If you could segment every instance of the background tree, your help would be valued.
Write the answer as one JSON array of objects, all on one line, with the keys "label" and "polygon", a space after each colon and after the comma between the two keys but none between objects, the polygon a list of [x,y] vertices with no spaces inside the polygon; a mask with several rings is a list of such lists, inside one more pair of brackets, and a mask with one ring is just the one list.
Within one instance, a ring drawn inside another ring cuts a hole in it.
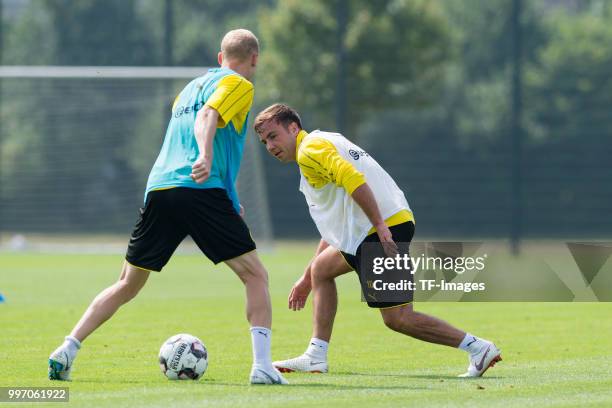
[{"label": "background tree", "polygon": [[609,138],[612,127],[612,120],[609,115],[609,108],[612,104],[612,75],[609,70],[612,65],[612,15],[587,12],[575,16],[561,11],[548,20],[547,27],[550,33],[551,41],[537,53],[537,61],[527,72],[526,78],[527,100],[529,104],[528,117],[528,133],[532,141],[539,143],[547,141],[558,142],[563,139],[573,138],[576,142],[596,138]]},{"label": "background tree", "polygon": [[[125,113],[131,102],[114,95],[124,95],[126,88],[119,88],[121,92],[100,92],[109,86],[121,87],[122,83],[110,85],[107,81],[40,79],[6,81],[6,94],[10,96],[5,144],[8,158],[3,199],[17,213],[5,215],[10,219],[19,220],[20,207],[17,203],[35,201],[38,194],[54,194],[55,198],[39,208],[36,216],[43,220],[54,220],[54,229],[63,228],[70,230],[75,225],[90,224],[91,230],[104,229],[115,224],[113,218],[125,201],[134,202],[136,197],[124,194],[99,194],[114,189],[133,190],[135,182],[127,147],[138,122],[138,115]],[[141,65],[154,63],[156,53],[136,8],[136,1],[112,0],[87,0],[76,2],[64,0],[50,0],[43,2],[32,2],[9,36],[9,63],[60,65]],[[131,94],[150,91],[145,88],[134,86]],[[75,112],[74,101],[80,101],[80,108]],[[110,214],[101,219],[97,214]]]},{"label": "background tree", "polygon": [[[374,2],[355,0],[347,0],[348,18],[345,36],[342,40],[347,53],[347,94],[339,97],[346,97],[350,130],[353,135],[357,125],[370,114],[391,107],[421,105],[432,101],[439,84],[438,77],[449,55],[448,33],[440,10],[433,2],[390,0]],[[262,54],[262,69],[258,79],[265,84],[260,88],[265,102],[282,100],[294,105],[318,126],[334,129],[334,107],[337,102],[336,90],[338,57],[337,51],[338,21],[337,17],[338,1],[315,0],[307,2],[289,0],[278,3],[275,9],[267,10],[260,15],[261,37],[266,51]]]}]

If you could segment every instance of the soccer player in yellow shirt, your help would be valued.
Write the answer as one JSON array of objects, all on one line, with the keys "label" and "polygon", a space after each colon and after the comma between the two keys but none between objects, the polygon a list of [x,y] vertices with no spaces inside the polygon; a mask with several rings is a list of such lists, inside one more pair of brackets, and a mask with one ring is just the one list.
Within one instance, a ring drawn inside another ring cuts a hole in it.
[{"label": "soccer player in yellow shirt", "polygon": [[[397,251],[396,242],[409,243],[414,235],[414,218],[403,193],[392,179],[368,153],[339,134],[319,131],[308,133],[303,129],[298,112],[285,104],[274,104],[258,114],[254,124],[255,130],[269,153],[285,164],[296,160],[301,174],[300,188],[309,206],[310,214],[322,237],[313,259],[291,290],[289,297],[289,307],[294,310],[302,309],[309,294],[313,292],[314,325],[312,338],[305,353],[298,357],[273,363],[281,372],[328,372],[327,353],[337,307],[336,277],[353,270],[357,271],[362,281],[360,258],[367,245],[375,243],[385,248],[385,253],[392,254]],[[491,342],[462,331],[439,319],[413,310],[411,291],[400,292],[400,298],[389,301],[364,295],[369,306],[380,310],[383,321],[390,329],[423,341],[459,348],[469,353],[469,364],[467,372],[461,376],[472,377],[481,376],[488,368],[501,360],[501,351]]]}]

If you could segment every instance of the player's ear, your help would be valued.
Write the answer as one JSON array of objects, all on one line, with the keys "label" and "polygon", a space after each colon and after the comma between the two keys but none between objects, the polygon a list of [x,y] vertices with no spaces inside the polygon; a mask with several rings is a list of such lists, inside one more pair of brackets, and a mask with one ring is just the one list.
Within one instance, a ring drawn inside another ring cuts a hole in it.
[{"label": "player's ear", "polygon": [[223,54],[224,53],[220,52],[218,54],[218,61],[219,65],[222,65],[223,61]]},{"label": "player's ear", "polygon": [[291,122],[291,123],[289,126],[291,135],[294,137],[296,137],[300,130],[296,122]]},{"label": "player's ear", "polygon": [[257,66],[258,58],[258,54],[253,54],[251,57],[251,67],[255,68]]}]

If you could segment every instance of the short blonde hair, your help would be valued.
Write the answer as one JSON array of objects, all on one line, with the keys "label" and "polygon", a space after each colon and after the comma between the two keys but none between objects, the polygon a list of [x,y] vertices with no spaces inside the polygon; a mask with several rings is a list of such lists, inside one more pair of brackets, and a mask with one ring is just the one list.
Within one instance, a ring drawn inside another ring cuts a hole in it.
[{"label": "short blonde hair", "polygon": [[254,54],[259,54],[259,43],[257,37],[250,31],[246,29],[236,29],[228,32],[221,41],[221,51],[223,54],[224,58],[241,62],[246,60]]}]

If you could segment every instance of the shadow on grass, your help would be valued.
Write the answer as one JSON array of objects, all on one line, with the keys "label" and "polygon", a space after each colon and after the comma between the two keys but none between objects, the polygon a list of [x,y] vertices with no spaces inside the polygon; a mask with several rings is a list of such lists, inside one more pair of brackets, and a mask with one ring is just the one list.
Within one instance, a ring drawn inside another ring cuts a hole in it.
[{"label": "shadow on grass", "polygon": [[[123,380],[119,382],[113,382],[117,385],[144,384],[150,387],[160,387],[180,390],[178,387],[195,387],[193,386],[215,387],[219,386],[224,387],[233,387],[240,388],[249,387],[253,389],[262,389],[260,390],[270,389],[270,387],[262,385],[251,385],[245,382],[224,382],[213,379],[209,379],[201,381],[172,381],[152,382],[149,380]],[[290,384],[286,387],[271,387],[275,390],[289,388],[314,388],[344,390],[377,390],[381,391],[386,390],[426,390],[429,388],[411,385],[401,386],[377,386],[349,385],[319,382],[315,383],[295,383],[296,378],[289,378]],[[79,384],[99,384],[103,383],[109,385],[114,383],[104,379],[88,379],[78,381]],[[371,377],[377,377],[376,374]],[[364,374],[355,374],[358,375],[366,375]]]},{"label": "shadow on grass", "polygon": [[505,377],[490,376],[469,378],[464,378],[456,376],[445,375],[425,374],[374,374],[368,373],[346,372],[334,372],[334,375],[358,376],[373,377],[380,377],[403,378],[430,379],[435,380],[446,380],[467,381],[478,380],[497,379],[501,379]]},{"label": "shadow on grass", "polygon": [[469,381],[484,381],[496,379],[502,379],[506,377],[493,376],[475,377],[466,378],[454,376],[436,375],[406,375],[406,377],[420,379],[431,379],[436,380],[441,379],[446,380]]},{"label": "shadow on grass", "polygon": [[[290,381],[290,387],[311,387],[337,389],[386,390],[403,390],[407,389],[416,390],[424,390],[428,388],[409,385],[403,386],[377,386],[345,385],[334,383],[333,380],[343,376],[354,376],[375,378],[416,379],[422,380],[471,382],[476,380],[481,381],[498,380],[506,377],[490,376],[471,378],[463,378],[455,376],[430,374],[397,374],[366,373],[342,371],[331,374],[321,375],[322,381],[325,377],[329,378],[330,382],[319,382],[295,383],[296,380],[317,377],[318,375],[300,373],[285,377]],[[199,381],[166,381],[152,382],[151,379],[144,378],[142,379],[124,379],[114,384],[140,384],[152,386],[171,387],[175,387],[178,385],[187,387],[200,385],[207,386],[241,387],[250,386],[247,382],[224,382],[222,379],[218,380],[214,378],[205,378]],[[109,384],[109,379],[97,379],[90,378],[78,380],[79,384],[98,384],[102,383]],[[254,388],[261,388],[255,384]]]},{"label": "shadow on grass", "polygon": [[[391,390],[429,390],[425,387],[419,387],[407,385],[408,386],[370,386],[350,385],[346,385],[330,383],[297,383],[293,382],[289,378],[290,384],[280,387],[272,387],[276,390],[279,389],[302,388],[315,388],[335,390],[372,390],[376,391]],[[210,385],[251,387],[253,389],[269,389],[269,386],[259,385],[254,385],[230,383],[215,383]]]}]

